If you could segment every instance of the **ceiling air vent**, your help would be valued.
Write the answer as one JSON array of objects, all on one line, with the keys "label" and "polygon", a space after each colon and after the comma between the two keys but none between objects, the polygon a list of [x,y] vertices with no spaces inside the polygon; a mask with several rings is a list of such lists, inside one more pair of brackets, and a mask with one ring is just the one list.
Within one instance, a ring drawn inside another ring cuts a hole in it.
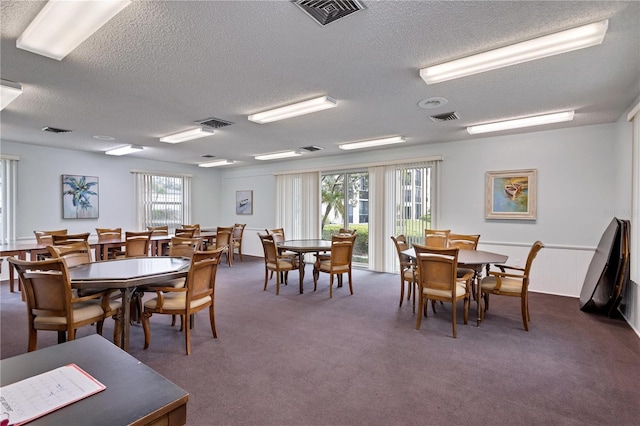
[{"label": "ceiling air vent", "polygon": [[51,127],[48,126],[41,129],[43,131],[54,133],[68,133],[73,131],[71,130],[63,129]]},{"label": "ceiling air vent", "polygon": [[360,1],[352,0],[291,0],[320,25],[324,26],[354,13],[355,12],[365,9],[365,7]]},{"label": "ceiling air vent", "polygon": [[207,118],[202,120],[196,121],[197,123],[213,128],[219,128],[228,126],[234,123],[215,118],[211,117],[213,118]]},{"label": "ceiling air vent", "polygon": [[321,147],[315,146],[311,145],[313,146],[302,147],[299,149],[304,150],[311,152],[318,151],[324,149]]},{"label": "ceiling air vent", "polygon": [[447,121],[456,120],[460,119],[456,112],[447,112],[449,113],[445,113],[437,115],[429,116],[430,119],[435,122],[440,122]]}]

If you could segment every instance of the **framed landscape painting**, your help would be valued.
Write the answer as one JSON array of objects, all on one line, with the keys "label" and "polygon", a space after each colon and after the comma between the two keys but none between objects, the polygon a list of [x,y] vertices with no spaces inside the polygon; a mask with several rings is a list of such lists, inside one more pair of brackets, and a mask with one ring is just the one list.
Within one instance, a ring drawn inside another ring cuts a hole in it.
[{"label": "framed landscape painting", "polygon": [[498,171],[486,172],[485,177],[485,219],[511,219],[532,220],[536,220],[536,189],[537,173],[536,169],[525,169],[521,170]]},{"label": "framed landscape painting", "polygon": [[241,190],[236,192],[236,215],[252,215],[253,213],[252,190]]},{"label": "framed landscape painting", "polygon": [[95,219],[99,217],[99,194],[98,177],[77,175],[62,175],[63,219]]}]

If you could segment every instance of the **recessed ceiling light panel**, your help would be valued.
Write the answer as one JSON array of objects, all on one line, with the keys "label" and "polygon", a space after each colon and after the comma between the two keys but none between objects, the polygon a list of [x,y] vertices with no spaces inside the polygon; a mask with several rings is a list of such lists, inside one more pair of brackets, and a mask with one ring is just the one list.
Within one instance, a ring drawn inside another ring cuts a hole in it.
[{"label": "recessed ceiling light panel", "polygon": [[608,20],[601,21],[548,35],[455,60],[437,65],[424,68],[420,70],[420,76],[428,84],[432,84],[475,74],[572,51],[601,44],[603,40],[608,27]]},{"label": "recessed ceiling light panel", "polygon": [[392,144],[403,143],[407,140],[402,136],[394,136],[392,137],[384,138],[354,142],[340,144],[338,148],[345,150],[349,150],[380,146]]},{"label": "recessed ceiling light panel", "polygon": [[2,110],[14,100],[22,94],[22,86],[17,83],[5,80],[0,80],[0,110]]},{"label": "recessed ceiling light panel", "polygon": [[109,150],[105,151],[105,154],[109,155],[118,156],[125,155],[141,151],[144,150],[142,146],[131,145],[128,145],[124,146]]},{"label": "recessed ceiling light panel", "polygon": [[285,158],[298,156],[302,155],[302,153],[298,151],[282,151],[284,152],[280,152],[258,155],[254,157],[257,160],[268,160]]},{"label": "recessed ceiling light panel", "polygon": [[556,123],[561,122],[572,121],[574,117],[574,111],[563,112],[541,115],[509,120],[478,125],[467,127],[468,134],[475,134],[509,130],[519,128]]},{"label": "recessed ceiling light panel", "polygon": [[57,60],[61,60],[122,10],[129,5],[132,1],[108,0],[76,1],[56,0],[49,0],[17,40],[16,44],[18,48]]},{"label": "recessed ceiling light panel", "polygon": [[337,103],[334,99],[328,96],[320,97],[297,103],[288,105],[248,116],[249,120],[257,123],[262,124],[285,119],[323,110],[336,107]]},{"label": "recessed ceiling light panel", "polygon": [[200,138],[213,135],[216,132],[212,129],[208,128],[196,128],[185,131],[162,137],[160,139],[161,142],[170,143],[179,143]]}]

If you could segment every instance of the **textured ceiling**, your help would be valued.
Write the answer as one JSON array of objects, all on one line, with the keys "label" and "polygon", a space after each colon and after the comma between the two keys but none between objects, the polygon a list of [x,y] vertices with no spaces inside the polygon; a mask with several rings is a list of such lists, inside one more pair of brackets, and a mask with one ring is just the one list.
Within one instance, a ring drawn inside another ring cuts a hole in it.
[{"label": "textured ceiling", "polygon": [[[469,139],[464,127],[502,119],[572,109],[577,111],[573,122],[542,127],[546,129],[614,122],[640,93],[640,2],[413,1],[362,1],[366,9],[322,27],[290,1],[135,1],[60,62],[16,48],[16,40],[42,7],[44,1],[1,1],[1,78],[22,83],[24,93],[1,112],[1,140],[96,152],[130,143],[146,147],[135,157],[190,164],[203,162],[202,154],[239,161],[234,167],[254,164],[253,155],[316,145],[325,149],[304,156],[339,155],[338,143],[402,134],[410,145]],[[438,84],[426,85],[419,77],[419,68],[602,19],[609,19],[609,28],[602,45]],[[338,108],[262,125],[246,120],[249,114],[326,94],[338,100]],[[211,116],[233,123],[210,137],[174,145],[159,142],[158,137],[198,126],[194,122]],[[433,95],[450,100],[445,106],[429,110],[419,109],[418,102]],[[461,119],[436,124],[427,116],[456,111]],[[40,131],[46,126],[70,129],[72,133],[54,134]],[[93,135],[110,135],[115,141],[96,140]]]}]

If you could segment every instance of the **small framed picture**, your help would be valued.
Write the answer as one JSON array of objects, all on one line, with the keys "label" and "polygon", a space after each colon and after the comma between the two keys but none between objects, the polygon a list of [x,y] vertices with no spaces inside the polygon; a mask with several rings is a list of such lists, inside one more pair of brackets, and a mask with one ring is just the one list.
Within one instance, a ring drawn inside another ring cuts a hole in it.
[{"label": "small framed picture", "polygon": [[241,190],[236,192],[236,215],[253,215],[253,190]]},{"label": "small framed picture", "polygon": [[536,189],[537,171],[534,169],[498,171],[486,172],[485,179],[485,219],[511,219],[532,220],[536,220]]},{"label": "small framed picture", "polygon": [[75,175],[62,175],[62,191],[63,219],[95,219],[99,217],[99,194],[98,177]]}]

